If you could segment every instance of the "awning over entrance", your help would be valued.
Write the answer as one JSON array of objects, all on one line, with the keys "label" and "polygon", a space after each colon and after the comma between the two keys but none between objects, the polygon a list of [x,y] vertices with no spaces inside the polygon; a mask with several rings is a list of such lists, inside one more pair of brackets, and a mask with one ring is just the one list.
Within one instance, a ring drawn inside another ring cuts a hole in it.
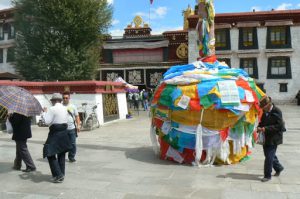
[{"label": "awning over entrance", "polygon": [[24,79],[18,75],[7,72],[3,72],[5,73],[0,73],[0,80],[7,80],[20,79]]},{"label": "awning over entrance", "polygon": [[154,49],[164,47],[168,47],[169,43],[169,41],[167,40],[162,40],[164,41],[150,42],[123,42],[107,43],[103,45],[103,48],[106,49],[120,50],[121,49]]}]

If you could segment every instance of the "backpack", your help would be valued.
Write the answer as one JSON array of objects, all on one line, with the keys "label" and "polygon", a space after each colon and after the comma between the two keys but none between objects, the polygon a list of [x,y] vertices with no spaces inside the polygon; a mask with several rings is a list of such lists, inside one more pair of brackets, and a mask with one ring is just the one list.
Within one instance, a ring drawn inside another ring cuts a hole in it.
[{"label": "backpack", "polygon": [[143,99],[148,99],[148,93],[149,92],[145,91],[143,93]]},{"label": "backpack", "polygon": [[139,94],[138,93],[134,93],[133,95],[133,99],[134,101],[138,101],[139,99]]}]

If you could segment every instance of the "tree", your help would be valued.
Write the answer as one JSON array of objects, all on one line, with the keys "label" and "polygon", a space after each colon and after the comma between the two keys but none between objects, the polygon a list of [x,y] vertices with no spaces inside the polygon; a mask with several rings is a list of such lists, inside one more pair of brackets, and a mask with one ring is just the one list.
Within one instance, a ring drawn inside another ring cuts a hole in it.
[{"label": "tree", "polygon": [[63,80],[88,80],[93,78],[96,69],[99,65],[99,60],[101,41],[101,35],[104,35],[111,23],[112,15],[112,7],[107,2],[107,0],[13,0],[15,7],[16,5],[15,24],[17,32],[16,37],[16,70],[28,80],[44,80],[48,81]]}]

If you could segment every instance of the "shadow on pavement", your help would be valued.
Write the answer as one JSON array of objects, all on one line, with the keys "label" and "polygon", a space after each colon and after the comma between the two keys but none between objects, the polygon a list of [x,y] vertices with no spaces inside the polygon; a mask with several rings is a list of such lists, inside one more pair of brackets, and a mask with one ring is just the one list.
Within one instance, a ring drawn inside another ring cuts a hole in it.
[{"label": "shadow on pavement", "polygon": [[261,179],[260,177],[262,177],[262,175],[253,174],[239,173],[228,173],[225,175],[220,175],[216,177],[219,178],[228,178],[240,180],[252,180],[257,181]]},{"label": "shadow on pavement", "polygon": [[119,147],[109,146],[95,145],[77,144],[77,147],[86,148],[84,149],[100,150],[117,151],[121,151],[125,152],[125,154],[126,158],[148,163],[154,164],[167,165],[172,165],[176,164],[176,163],[169,161],[162,160],[154,154],[154,153],[151,146],[145,147],[129,148]]},{"label": "shadow on pavement", "polygon": [[13,163],[14,162],[0,162],[0,175],[2,173],[6,173],[14,171],[16,171],[12,169]]},{"label": "shadow on pavement", "polygon": [[36,172],[24,173],[20,174],[19,177],[23,180],[30,180],[35,183],[48,182],[52,182],[51,179],[52,176],[50,175],[45,175],[43,174],[39,171],[34,171]]},{"label": "shadow on pavement", "polygon": [[45,175],[38,171],[27,173],[25,173],[21,171],[17,171],[12,169],[13,163],[5,162],[0,162],[0,174],[3,173],[16,172],[20,172],[19,177],[23,180],[30,180],[36,183],[45,182],[43,181],[50,182],[51,182],[51,175]]},{"label": "shadow on pavement", "polygon": [[[82,144],[77,144],[77,148],[82,148],[94,150],[99,150],[118,151],[122,151],[124,152],[126,157],[130,159],[133,159],[138,161],[145,162],[153,164],[168,165],[175,165],[176,163],[171,161],[163,160],[162,160],[154,154],[153,150],[151,146],[144,147],[128,148],[123,147],[107,146],[100,145]],[[42,144],[43,145],[45,141],[29,140],[28,143]],[[4,138],[0,138],[0,140],[5,141],[11,141],[10,139]],[[41,161],[43,162],[48,160],[44,159],[41,158],[36,161]],[[189,166],[191,165],[186,165]]]}]

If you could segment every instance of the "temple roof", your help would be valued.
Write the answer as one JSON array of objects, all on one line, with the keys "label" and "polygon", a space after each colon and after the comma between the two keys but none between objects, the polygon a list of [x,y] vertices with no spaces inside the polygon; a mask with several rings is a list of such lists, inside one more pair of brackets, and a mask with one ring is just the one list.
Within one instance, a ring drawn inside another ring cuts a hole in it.
[{"label": "temple roof", "polygon": [[0,10],[0,19],[5,19],[12,18],[15,12],[16,8],[14,7],[10,8]]},{"label": "temple roof", "polygon": [[171,31],[167,31],[163,32],[163,35],[170,34],[183,33],[185,34],[188,33],[188,30],[173,30]]},{"label": "temple roof", "polygon": [[161,41],[166,39],[162,36],[164,35],[151,35],[146,37],[140,38],[136,38],[138,37],[132,38],[128,38],[120,37],[116,38],[112,37],[113,38],[108,38],[108,39],[104,41],[107,43],[124,42],[132,42],[149,41]]},{"label": "temple roof", "polygon": [[[292,21],[294,25],[296,24],[300,24],[300,9],[296,9],[298,10],[282,10],[260,11],[246,12],[228,13],[224,13],[216,14],[215,19],[215,23],[218,24],[226,23],[229,24],[234,25],[240,22],[258,21],[262,23],[264,23],[267,21],[282,21],[287,20]],[[197,15],[193,15],[188,18],[189,22],[189,28],[195,29],[194,28],[196,27],[198,20],[199,16]]]},{"label": "temple roof", "polygon": [[175,65],[177,65],[188,64],[184,61],[173,61],[171,62],[152,62],[136,63],[137,62],[129,63],[120,63],[116,64],[106,63],[101,63],[101,68],[97,70],[99,70],[107,68],[124,68],[128,67],[133,68],[148,67],[152,68],[157,66],[158,67],[169,67]]},{"label": "temple roof", "polygon": [[122,41],[109,43],[105,43],[103,46],[104,49],[112,49],[116,50],[121,49],[153,49],[157,48],[168,47],[169,41],[167,40],[163,40],[161,41],[154,41],[150,42],[142,41],[138,41],[132,42],[134,41],[128,42]]}]

